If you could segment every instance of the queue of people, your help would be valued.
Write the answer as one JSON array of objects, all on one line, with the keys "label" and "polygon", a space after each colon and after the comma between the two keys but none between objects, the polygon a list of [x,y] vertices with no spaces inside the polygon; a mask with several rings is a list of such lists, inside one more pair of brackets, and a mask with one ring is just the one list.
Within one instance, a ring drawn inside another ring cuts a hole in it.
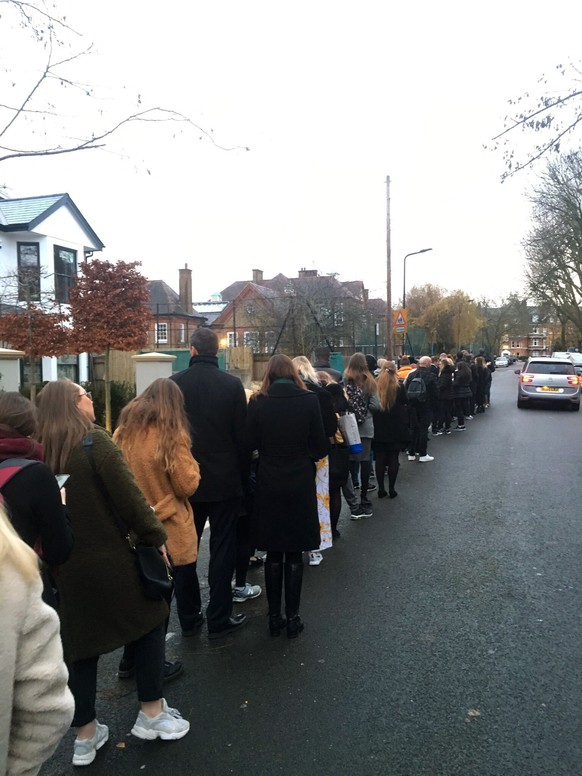
[{"label": "queue of people", "polygon": [[[95,707],[99,656],[123,648],[118,677],[136,679],[139,708],[131,733],[141,739],[179,740],[189,732],[190,723],[165,701],[164,683],[182,673],[182,663],[165,659],[165,636],[173,597],[183,639],[197,635],[206,621],[208,639],[221,639],[243,628],[249,617],[232,606],[260,596],[263,589],[246,581],[246,570],[264,553],[268,634],[296,639],[306,628],[300,614],[304,560],[317,567],[341,534],[338,528],[343,494],[353,521],[374,515],[369,495],[377,487],[377,498],[395,498],[401,452],[411,461],[429,462],[428,434],[441,435],[465,429],[465,420],[486,409],[490,401],[490,371],[484,356],[446,355],[394,362],[355,352],[343,374],[330,368],[321,349],[313,366],[307,357],[272,356],[259,389],[246,395],[239,379],[218,369],[218,339],[212,330],[201,328],[192,335],[190,367],[169,379],[158,379],[124,408],[113,438],[96,425],[91,393],[65,378],[46,384],[35,405],[18,394],[0,393],[0,488],[10,521],[0,513],[0,553],[3,577],[10,574],[22,596],[36,599],[29,606],[46,625],[50,681],[44,680],[55,713],[51,732],[42,746],[30,747],[28,773],[36,773],[69,723],[76,729],[72,760],[77,767],[90,764],[109,737],[109,728],[98,720]],[[136,557],[136,545],[155,548],[167,579],[173,578],[173,595],[148,593]],[[209,525],[208,605],[203,612],[197,564],[200,540],[207,521]],[[12,741],[21,712],[18,670],[14,669],[11,680],[12,714],[2,720],[0,739]],[[342,420],[353,414],[359,433],[359,445],[350,449]],[[41,724],[48,705],[30,700],[30,725]],[[55,609],[59,615],[62,646],[55,639]],[[15,640],[24,624],[12,616]],[[68,478],[62,488],[55,475]]]}]

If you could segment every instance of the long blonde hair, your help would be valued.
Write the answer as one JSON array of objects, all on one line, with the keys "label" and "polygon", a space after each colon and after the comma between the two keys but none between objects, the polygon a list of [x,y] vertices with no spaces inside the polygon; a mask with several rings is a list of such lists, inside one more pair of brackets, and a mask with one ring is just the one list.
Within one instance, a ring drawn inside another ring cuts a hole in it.
[{"label": "long blonde hair", "polygon": [[378,392],[380,404],[383,411],[390,411],[396,402],[399,386],[399,382],[395,363],[391,361],[387,361],[377,379]]},{"label": "long blonde hair", "polygon": [[39,560],[37,555],[26,543],[21,540],[7,516],[3,503],[0,500],[0,569],[3,569],[9,562],[19,571],[26,581],[32,582],[39,575]]},{"label": "long blonde hair", "polygon": [[93,428],[94,424],[79,408],[79,386],[68,379],[61,379],[47,383],[37,398],[38,421],[36,438],[43,444],[45,461],[55,474],[67,473],[67,466],[72,453],[81,443],[84,438]]},{"label": "long blonde hair", "polygon": [[301,355],[293,358],[292,361],[302,379],[307,382],[318,384],[319,380],[316,372],[307,357]]},{"label": "long blonde hair", "polygon": [[168,378],[158,378],[153,382],[138,396],[129,402],[122,410],[113,439],[128,459],[133,447],[140,444],[140,440],[149,428],[155,427],[158,432],[154,460],[161,464],[166,472],[173,472],[177,463],[176,452],[178,448],[184,446],[191,447],[191,439],[189,423],[184,406],[184,396],[176,383]]}]

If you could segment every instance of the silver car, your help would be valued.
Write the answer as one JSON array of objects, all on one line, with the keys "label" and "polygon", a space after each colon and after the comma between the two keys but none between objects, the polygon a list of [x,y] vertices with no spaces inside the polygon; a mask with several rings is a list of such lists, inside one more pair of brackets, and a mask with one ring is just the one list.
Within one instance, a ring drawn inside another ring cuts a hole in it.
[{"label": "silver car", "polygon": [[582,376],[578,373],[570,359],[566,358],[532,357],[527,361],[522,370],[515,370],[519,377],[517,408],[523,408],[538,401],[544,401],[561,402],[569,406],[574,411],[579,411]]}]

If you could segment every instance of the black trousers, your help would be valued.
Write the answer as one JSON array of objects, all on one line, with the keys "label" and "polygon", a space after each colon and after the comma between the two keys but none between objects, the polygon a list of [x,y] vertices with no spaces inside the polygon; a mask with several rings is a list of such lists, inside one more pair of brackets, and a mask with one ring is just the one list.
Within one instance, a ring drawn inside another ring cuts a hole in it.
[{"label": "black trousers", "polygon": [[419,453],[421,457],[427,455],[428,431],[432,416],[432,408],[429,406],[420,406],[418,403],[410,408],[409,415],[412,438],[409,447],[409,454],[412,455]]},{"label": "black trousers", "polygon": [[[241,498],[215,502],[199,502],[191,501],[197,533],[200,541],[207,519],[210,524],[210,555],[208,575],[210,597],[207,609],[207,625],[210,632],[219,630],[225,626],[232,613],[232,588],[231,583],[236,561],[236,530]],[[201,605],[200,593],[198,585],[197,600]]]},{"label": "black trousers", "polygon": [[191,630],[201,623],[202,614],[201,612],[200,589],[196,569],[196,562],[173,567],[174,589],[177,611],[180,624],[183,630]]},{"label": "black trousers", "polygon": [[[135,657],[135,668],[138,700],[141,702],[155,701],[163,697],[163,682],[165,651],[165,621],[130,645]],[[79,727],[89,723],[96,719],[95,705],[97,686],[97,670],[99,655],[74,662],[69,665],[69,686],[75,700],[75,712],[71,726]]]}]

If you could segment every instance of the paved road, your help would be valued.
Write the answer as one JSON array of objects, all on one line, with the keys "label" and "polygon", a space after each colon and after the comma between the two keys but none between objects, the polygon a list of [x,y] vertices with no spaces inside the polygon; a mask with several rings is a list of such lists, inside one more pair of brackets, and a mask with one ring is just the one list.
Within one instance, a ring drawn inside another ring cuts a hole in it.
[{"label": "paved road", "polygon": [[[580,573],[582,483],[580,479],[582,415],[554,409],[516,410],[513,369],[498,369],[494,375],[493,404],[487,414],[467,423],[467,431],[431,440],[432,464],[402,462],[397,499],[378,501],[374,493],[375,518],[355,523],[343,516],[342,537],[319,568],[306,568],[303,613],[307,629],[296,642],[267,637],[264,597],[239,606],[253,617],[246,629],[222,643],[171,636],[167,650],[184,661],[188,673],[167,687],[167,698],[192,721],[192,733],[180,742],[141,742],[128,735],[137,710],[133,686],[117,682],[114,671],[118,654],[103,658],[98,713],[111,729],[111,739],[86,772],[98,776],[148,772],[162,776],[244,774],[396,776],[575,776],[582,773]],[[70,774],[71,737],[67,738],[42,775]],[[252,581],[261,582],[262,573],[253,571]]]}]

